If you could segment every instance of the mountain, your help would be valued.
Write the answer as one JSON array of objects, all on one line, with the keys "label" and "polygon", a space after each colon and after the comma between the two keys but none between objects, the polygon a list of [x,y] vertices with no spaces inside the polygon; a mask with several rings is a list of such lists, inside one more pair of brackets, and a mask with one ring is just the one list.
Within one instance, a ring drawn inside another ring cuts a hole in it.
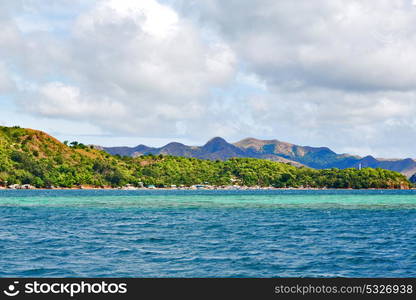
[{"label": "mountain", "polygon": [[170,143],[165,146],[158,148],[154,148],[142,145],[135,147],[104,147],[103,150],[113,155],[118,154],[122,156],[139,156],[145,154],[182,156],[213,160],[226,160],[235,157],[240,157],[266,159],[274,161],[288,163],[295,166],[305,166],[317,169],[338,168],[342,169],[349,168],[381,168],[399,172],[409,177],[416,173],[416,161],[410,158],[402,159],[381,159],[370,156],[362,157],[354,155],[344,154],[338,154],[326,147],[318,147],[302,146],[276,140],[263,140],[252,138],[247,138],[233,144],[229,143],[219,136],[212,139],[202,146],[189,146],[178,143]]},{"label": "mountain", "polygon": [[144,153],[151,153],[153,148],[142,145],[140,145],[136,147],[115,147],[109,148],[98,146],[93,146],[96,148],[101,150],[105,150],[108,153],[112,155],[130,156],[134,157],[135,156],[141,155]]},{"label": "mountain", "polygon": [[409,182],[416,183],[416,173],[412,175],[409,180],[411,181]]},{"label": "mountain", "polygon": [[297,162],[310,167],[318,169],[335,167],[340,168],[345,168],[347,167],[358,159],[357,157],[349,155],[341,155],[337,154],[328,148],[326,147],[317,147],[301,146],[279,141],[280,140],[260,140],[252,138],[248,138],[233,144],[256,157],[275,156],[282,157],[288,160]]},{"label": "mountain", "polygon": [[232,144],[229,143],[220,137],[215,137],[202,146],[188,146],[180,143],[172,142],[160,148],[155,148],[142,145],[135,147],[101,147],[101,149],[112,155],[116,155],[136,157],[144,154],[181,156],[186,157],[192,157],[201,159],[218,160],[226,160],[232,158],[259,158],[266,159],[278,162],[287,163],[298,167],[306,165],[286,158],[282,156],[272,155],[266,152],[262,153],[259,153],[250,149],[245,149],[237,144]]}]

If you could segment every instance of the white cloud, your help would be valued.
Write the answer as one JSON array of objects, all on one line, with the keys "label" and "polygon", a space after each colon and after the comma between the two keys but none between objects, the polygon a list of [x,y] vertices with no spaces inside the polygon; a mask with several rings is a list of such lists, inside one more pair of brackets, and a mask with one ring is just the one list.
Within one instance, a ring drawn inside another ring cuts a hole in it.
[{"label": "white cloud", "polygon": [[141,1],[141,3],[137,3],[137,1],[125,0],[111,0],[106,3],[103,3],[98,10],[102,9],[105,18],[109,16],[105,16],[108,9],[114,10],[117,18],[124,19],[129,19],[132,15],[137,17],[136,21],[139,22],[143,31],[147,33],[153,37],[163,39],[178,32],[180,29],[178,25],[179,19],[177,15],[173,10],[166,6],[162,5],[155,1]]},{"label": "white cloud", "polygon": [[256,135],[286,140],[303,144],[328,145],[339,151],[348,151],[353,148],[365,151],[371,149],[373,154],[387,156],[414,155],[414,148],[416,101],[416,10],[409,0],[357,1],[326,0],[310,1],[282,1],[262,0],[214,1],[175,1],[172,5],[188,17],[193,17],[196,23],[216,29],[237,55],[238,62],[244,63],[246,71],[265,83],[267,92],[248,96],[245,102],[250,108],[252,120],[264,126]]},{"label": "white cloud", "polygon": [[[319,0],[312,2],[307,0],[301,1],[273,1],[269,0],[251,1],[214,1],[197,1],[191,8],[198,11],[202,20],[211,25],[215,24],[243,61],[250,65],[252,70],[264,77],[270,85],[280,85],[287,82],[296,81],[306,85],[327,87],[348,90],[400,90],[413,89],[416,83],[416,67],[409,67],[416,64],[416,53],[415,49],[416,34],[413,29],[416,24],[415,11],[408,1],[399,0],[374,2],[364,1]],[[192,9],[187,6],[187,11],[192,13]]]},{"label": "white cloud", "polygon": [[1,2],[0,17],[0,89],[5,89],[16,83],[20,91],[15,97],[22,108],[32,115],[50,118],[88,122],[109,133],[166,138],[178,137],[200,141],[218,135],[233,141],[248,136],[280,139],[296,143],[332,147],[338,151],[359,151],[361,155],[371,150],[372,154],[386,156],[414,156],[416,101],[416,9],[410,0],[351,1],[333,0],[300,1],[246,0],[173,0],[158,1],[109,0],[95,1],[52,1],[50,6],[36,5],[36,1]]},{"label": "white cloud", "polygon": [[[174,10],[153,0],[143,1],[109,1],[99,1],[92,9],[78,15],[69,29],[70,36],[64,40],[57,40],[50,36],[38,35],[25,46],[34,52],[26,59],[21,58],[20,64],[30,70],[30,74],[37,82],[38,89],[30,89],[33,96],[19,101],[31,112],[50,117],[73,119],[87,119],[109,130],[141,135],[154,134],[171,136],[177,134],[196,134],[190,129],[192,123],[203,117],[211,88],[223,86],[233,78],[235,63],[234,55],[227,45],[217,42],[210,42],[204,39],[198,29],[184,19],[180,18]],[[180,128],[176,130],[174,125],[178,121],[182,121]],[[48,81],[51,76],[54,80]]]},{"label": "white cloud", "polygon": [[102,118],[110,111],[115,118],[126,115],[126,108],[119,103],[106,98],[102,99],[95,99],[88,95],[82,95],[80,90],[78,87],[70,86],[57,82],[51,82],[39,88],[39,92],[40,96],[38,101],[34,101],[27,103],[31,106],[27,108],[44,115],[54,117],[68,117],[70,118],[76,116],[80,118],[89,117],[95,117]]},{"label": "white cloud", "polygon": [[[353,153],[364,155],[371,154],[386,157],[412,156],[415,144],[412,137],[416,134],[415,120],[414,116],[416,111],[416,92],[400,92],[394,91],[362,94],[358,93],[348,93],[320,88],[301,92],[290,92],[284,91],[276,92],[271,95],[250,99],[249,102],[254,119],[263,124],[268,124],[268,129],[264,131],[264,135],[271,138],[275,137],[292,142],[314,146],[329,145],[339,152],[351,152],[352,149],[358,151]],[[366,151],[371,148],[371,152]]]}]

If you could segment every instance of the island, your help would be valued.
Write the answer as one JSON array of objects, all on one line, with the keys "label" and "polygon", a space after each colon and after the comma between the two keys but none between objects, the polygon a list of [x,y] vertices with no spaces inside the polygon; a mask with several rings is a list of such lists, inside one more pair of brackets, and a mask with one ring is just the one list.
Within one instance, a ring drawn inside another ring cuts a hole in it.
[{"label": "island", "polygon": [[212,160],[166,155],[145,154],[137,157],[112,155],[91,145],[86,145],[76,142],[62,142],[41,131],[16,127],[0,127],[0,187],[16,189],[25,188],[133,188],[289,188],[380,189],[409,189],[413,185],[403,174],[379,168],[315,169],[302,166],[294,166],[288,163],[252,158],[232,158],[225,160]]}]

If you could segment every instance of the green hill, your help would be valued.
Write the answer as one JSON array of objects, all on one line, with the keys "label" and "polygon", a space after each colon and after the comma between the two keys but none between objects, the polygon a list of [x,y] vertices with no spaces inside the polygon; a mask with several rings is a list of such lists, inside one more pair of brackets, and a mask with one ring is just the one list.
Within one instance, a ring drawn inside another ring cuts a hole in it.
[{"label": "green hill", "polygon": [[[0,127],[0,184],[29,184],[39,187],[48,187],[52,186],[61,187],[71,187],[77,185],[93,185],[97,186],[110,185],[112,177],[118,175],[127,176],[127,166],[114,157],[102,152],[85,146],[81,144],[70,147],[43,132],[30,129],[24,129],[16,127]],[[102,165],[109,165],[104,171]],[[117,172],[124,172],[122,175]],[[101,166],[101,172],[98,170]]]},{"label": "green hill", "polygon": [[399,173],[387,170],[366,168],[359,170],[353,168],[347,169],[331,169],[317,170],[304,167],[299,168],[285,163],[253,158],[232,158],[226,161],[216,160],[210,160],[162,155],[144,155],[135,157],[112,155],[100,150],[74,142],[69,145],[64,144],[43,132],[30,129],[24,129],[17,127],[0,127],[0,186],[8,186],[14,184],[29,184],[40,188],[90,186],[100,187],[107,186],[118,187],[130,184],[137,186],[141,184],[161,186],[170,185],[183,185],[188,186],[197,184],[224,185],[236,184],[248,186],[301,187],[352,188],[408,188],[410,184],[406,177]]}]

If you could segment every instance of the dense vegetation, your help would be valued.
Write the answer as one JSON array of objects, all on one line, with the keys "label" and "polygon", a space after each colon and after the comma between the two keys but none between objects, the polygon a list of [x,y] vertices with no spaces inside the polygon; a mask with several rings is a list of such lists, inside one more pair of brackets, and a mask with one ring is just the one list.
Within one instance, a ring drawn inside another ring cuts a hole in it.
[{"label": "dense vegetation", "polygon": [[355,188],[408,188],[410,183],[404,175],[396,172],[380,169],[336,169],[316,170],[308,168],[298,168],[287,164],[252,158],[235,158],[225,161],[214,161],[180,157],[147,155],[134,158],[128,157],[113,156],[104,152],[76,142],[69,143],[61,143],[43,132],[15,127],[0,127],[0,185],[23,184],[29,184],[38,187],[74,187],[83,185],[98,186],[111,186],[116,187],[131,184],[137,186],[143,184],[160,186],[181,185],[189,186],[196,184],[225,185],[235,184],[249,186],[300,187]]}]

